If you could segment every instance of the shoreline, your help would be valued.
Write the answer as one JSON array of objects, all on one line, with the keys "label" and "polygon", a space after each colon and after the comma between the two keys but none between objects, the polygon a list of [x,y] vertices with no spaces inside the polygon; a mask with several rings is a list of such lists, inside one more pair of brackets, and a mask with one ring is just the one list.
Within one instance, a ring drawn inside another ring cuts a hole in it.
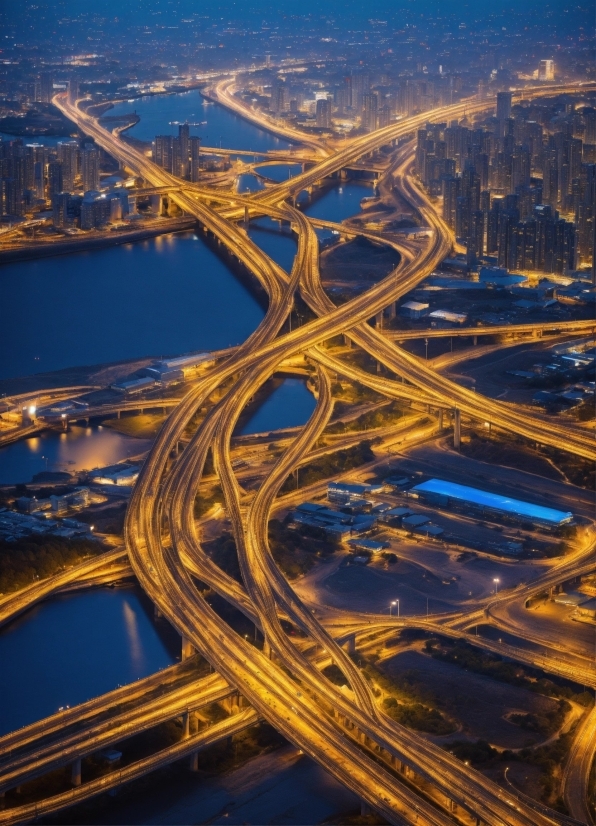
[{"label": "shoreline", "polygon": [[193,228],[196,223],[194,218],[173,219],[168,225],[147,227],[124,232],[106,232],[103,237],[83,238],[79,240],[68,238],[58,242],[27,246],[0,251],[0,266],[21,261],[35,260],[41,258],[52,257],[142,241],[159,235],[187,231]]}]

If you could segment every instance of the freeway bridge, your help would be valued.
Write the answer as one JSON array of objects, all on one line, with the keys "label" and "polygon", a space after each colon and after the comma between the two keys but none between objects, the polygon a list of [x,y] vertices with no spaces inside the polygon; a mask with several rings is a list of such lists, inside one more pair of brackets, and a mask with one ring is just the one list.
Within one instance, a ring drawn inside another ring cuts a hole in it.
[{"label": "freeway bridge", "polygon": [[[58,95],[58,107],[111,154],[151,185],[179,187],[170,197],[230,249],[265,287],[271,300],[264,321],[248,340],[197,382],[173,409],[144,465],[129,505],[125,534],[129,561],[142,587],[185,640],[185,648],[200,651],[229,686],[246,698],[251,707],[220,724],[224,731],[264,718],[391,823],[468,824],[539,826],[561,822],[558,815],[545,807],[538,809],[464,765],[453,756],[388,718],[378,705],[370,685],[344,649],[298,597],[274,563],[268,544],[267,523],[283,482],[313,449],[333,410],[328,356],[321,345],[341,333],[438,405],[456,407],[471,416],[488,417],[501,428],[594,460],[596,449],[589,434],[569,427],[554,435],[549,424],[513,405],[481,398],[448,380],[366,323],[426,277],[449,252],[455,240],[411,175],[411,153],[397,157],[394,180],[431,233],[420,246],[402,245],[400,263],[388,277],[340,307],[335,307],[322,288],[318,267],[318,244],[312,223],[292,205],[296,194],[386,144],[400,140],[429,119],[445,120],[488,109],[492,103],[468,101],[414,117],[349,142],[336,152],[316,143],[322,161],[289,181],[250,196],[229,195],[177,181]],[[251,501],[246,502],[231,463],[230,442],[239,415],[260,386],[295,353],[304,353],[316,366],[317,406],[310,420],[279,459]],[[243,582],[232,581],[203,551],[192,510],[209,452],[213,456],[234,533]],[[290,221],[298,230],[298,251],[291,274],[285,273],[248,239],[235,222],[244,218],[245,210]],[[222,593],[230,603],[251,614],[266,638],[263,652],[249,644],[212,610],[194,584],[193,576]],[[338,666],[352,690],[343,692],[323,675],[316,657],[309,656],[286,631],[280,620],[285,619]],[[367,373],[336,357],[334,370],[393,399],[400,382]],[[122,770],[126,780],[173,757],[195,752],[203,741],[199,732],[139,765]],[[281,334],[298,289],[317,317],[291,333]],[[226,387],[175,460],[172,453],[195,414],[224,382]],[[49,800],[40,811],[49,811],[102,789],[98,780],[74,788],[73,795]],[[229,83],[217,86],[231,108],[242,105],[229,94]],[[37,808],[13,811],[13,820],[35,816]],[[35,770],[29,757],[17,771]],[[553,93],[543,87],[535,94]]]}]

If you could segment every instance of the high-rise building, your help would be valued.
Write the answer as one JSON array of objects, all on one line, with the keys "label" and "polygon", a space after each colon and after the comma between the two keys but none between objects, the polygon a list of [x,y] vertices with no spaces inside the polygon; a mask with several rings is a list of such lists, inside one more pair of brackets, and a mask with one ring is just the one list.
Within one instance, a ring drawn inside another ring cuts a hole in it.
[{"label": "high-rise building", "polygon": [[316,101],[316,126],[322,128],[331,128],[331,110],[330,101],[326,98],[321,98]]},{"label": "high-rise building", "polygon": [[1,188],[0,199],[2,211],[2,215],[20,217],[24,214],[24,204],[23,193],[15,179],[11,178],[3,178],[1,181]]},{"label": "high-rise building", "polygon": [[44,103],[50,103],[53,96],[53,77],[51,73],[47,72],[40,73],[40,101]]},{"label": "high-rise building", "polygon": [[68,90],[68,102],[72,105],[74,105],[76,101],[80,96],[79,85],[78,80],[73,78],[69,81]]},{"label": "high-rise building", "polygon": [[64,189],[63,185],[62,164],[58,161],[51,161],[47,167],[47,191],[46,195],[47,199],[51,201],[55,195],[61,193]]},{"label": "high-rise building", "polygon": [[555,70],[554,61],[551,59],[540,60],[538,72],[538,79],[541,81],[554,81],[555,77]]},{"label": "high-rise building", "polygon": [[57,156],[62,165],[62,170],[63,190],[72,193],[74,190],[74,182],[78,172],[79,149],[77,141],[65,141],[57,143]]},{"label": "high-rise building", "polygon": [[365,70],[353,70],[351,75],[352,97],[352,107],[357,113],[362,111],[364,104],[364,96],[370,92],[370,74]]},{"label": "high-rise building", "polygon": [[497,93],[497,97],[496,116],[499,123],[499,134],[501,135],[505,134],[505,122],[511,117],[512,99],[512,93],[504,91]]},{"label": "high-rise building", "polygon": [[199,160],[200,162],[200,138],[196,136],[191,136],[189,139],[189,152],[190,178],[191,182],[196,183],[199,181],[200,173]]},{"label": "high-rise building", "polygon": [[377,127],[377,118],[378,100],[377,95],[371,92],[369,92],[363,95],[363,102],[362,125],[366,131],[371,132],[375,131]]},{"label": "high-rise building", "polygon": [[96,147],[92,145],[85,147],[81,153],[81,171],[83,187],[83,191],[85,192],[98,190],[100,185],[100,150]]},{"label": "high-rise building", "polygon": [[189,148],[190,128],[187,122],[183,124],[180,124],[178,129],[179,133],[181,164],[180,176],[184,178],[188,178],[189,166]]},{"label": "high-rise building", "polygon": [[55,193],[52,198],[52,221],[54,226],[58,228],[65,228],[69,223],[69,206],[70,194],[67,192],[61,192],[59,193]]},{"label": "high-rise building", "polygon": [[172,166],[172,162],[173,136],[169,135],[157,135],[154,142],[153,156],[155,163],[166,170],[171,172]]}]

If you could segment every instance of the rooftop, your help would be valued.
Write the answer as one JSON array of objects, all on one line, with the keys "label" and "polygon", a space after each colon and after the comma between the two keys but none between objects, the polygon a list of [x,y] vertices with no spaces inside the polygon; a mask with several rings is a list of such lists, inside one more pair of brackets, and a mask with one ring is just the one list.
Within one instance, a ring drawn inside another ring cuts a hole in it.
[{"label": "rooftop", "polygon": [[431,479],[414,487],[413,491],[421,493],[432,493],[467,502],[524,517],[534,519],[554,525],[559,525],[571,520],[574,515],[570,512],[564,512],[555,509],[526,502],[501,495],[438,479]]}]

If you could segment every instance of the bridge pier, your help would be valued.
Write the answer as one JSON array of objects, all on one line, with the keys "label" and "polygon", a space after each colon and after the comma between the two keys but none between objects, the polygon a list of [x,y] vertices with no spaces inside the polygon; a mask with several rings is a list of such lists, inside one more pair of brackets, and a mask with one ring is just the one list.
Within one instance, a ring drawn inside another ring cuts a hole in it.
[{"label": "bridge pier", "polygon": [[477,346],[478,338],[477,334],[476,336],[475,334],[473,337],[473,345],[476,346]]},{"label": "bridge pier", "polygon": [[154,604],[154,620],[158,620],[159,619],[163,616],[162,613],[157,605],[158,604]]},{"label": "bridge pier", "polygon": [[73,786],[77,787],[81,785],[81,758],[77,758],[72,764],[71,771],[71,782]]},{"label": "bridge pier", "polygon": [[351,342],[350,337],[344,334],[343,337],[344,341],[344,345],[351,349]]},{"label": "bridge pier", "polygon": [[439,417],[438,426],[440,431],[442,431],[443,427],[443,409],[439,407]]},{"label": "bridge pier", "polygon": [[182,721],[183,723],[183,739],[188,739],[190,735],[190,712],[187,710],[183,715]]},{"label": "bridge pier", "polygon": [[459,451],[461,447],[461,412],[458,408],[454,408],[454,448]]},{"label": "bridge pier", "polygon": [[356,637],[355,633],[350,635],[343,644],[342,647],[347,653],[352,654],[356,653]]},{"label": "bridge pier", "polygon": [[190,756],[189,767],[191,772],[198,772],[199,768],[199,752],[195,750]]},{"label": "bridge pier", "polygon": [[193,656],[195,652],[192,644],[187,638],[183,636],[182,638],[181,659],[183,661]]},{"label": "bridge pier", "polygon": [[247,224],[249,223],[249,210],[248,206],[245,206],[244,209],[244,223]]},{"label": "bridge pier", "polygon": [[262,652],[269,659],[271,659],[272,653],[270,644],[265,640],[264,640]]},{"label": "bridge pier", "polygon": [[69,421],[67,416],[63,414],[62,421],[62,430],[64,431],[68,431],[69,425]]},{"label": "bridge pier", "polygon": [[380,311],[376,316],[376,325],[377,329],[383,329],[383,311]]},{"label": "bridge pier", "polygon": [[387,314],[390,319],[395,318],[396,314],[396,302],[391,302],[393,303],[390,303],[387,309]]}]

